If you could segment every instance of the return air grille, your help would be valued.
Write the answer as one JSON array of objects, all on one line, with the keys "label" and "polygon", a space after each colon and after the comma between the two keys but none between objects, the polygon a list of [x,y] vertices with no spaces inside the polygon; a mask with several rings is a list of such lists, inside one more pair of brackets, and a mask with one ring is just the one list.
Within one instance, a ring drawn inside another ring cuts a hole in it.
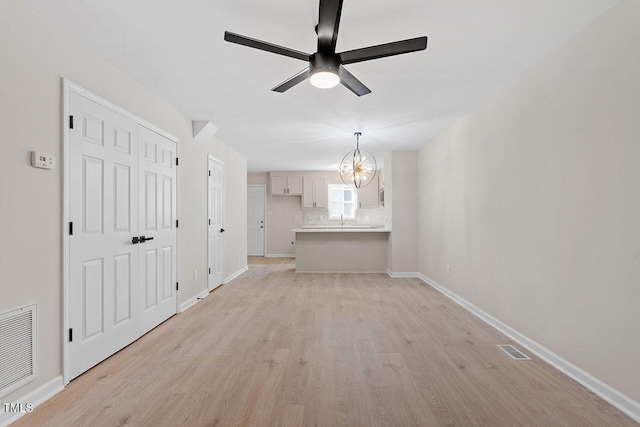
[{"label": "return air grille", "polygon": [[531,360],[530,358],[512,345],[496,345],[504,351],[510,356],[514,359],[519,360]]},{"label": "return air grille", "polygon": [[34,379],[36,374],[35,352],[36,324],[37,307],[35,304],[6,313],[0,314],[0,396],[3,396]]}]

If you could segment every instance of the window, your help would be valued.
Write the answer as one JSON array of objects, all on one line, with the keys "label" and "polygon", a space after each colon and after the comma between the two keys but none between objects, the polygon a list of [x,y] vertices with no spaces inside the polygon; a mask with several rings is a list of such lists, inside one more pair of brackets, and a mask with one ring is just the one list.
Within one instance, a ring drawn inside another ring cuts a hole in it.
[{"label": "window", "polygon": [[356,203],[356,199],[357,193],[355,188],[351,186],[329,184],[329,189],[328,193],[329,197],[329,219],[340,219],[342,214],[344,219],[355,219]]}]

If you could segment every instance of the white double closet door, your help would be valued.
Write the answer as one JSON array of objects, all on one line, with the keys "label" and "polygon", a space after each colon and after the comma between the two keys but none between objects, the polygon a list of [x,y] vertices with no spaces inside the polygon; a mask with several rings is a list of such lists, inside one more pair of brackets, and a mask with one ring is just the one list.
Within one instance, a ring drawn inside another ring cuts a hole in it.
[{"label": "white double closet door", "polygon": [[136,121],[93,100],[72,92],[69,98],[69,113],[73,116],[74,128],[69,130],[68,151],[69,220],[73,223],[69,241],[69,291],[67,295],[69,334],[69,379],[74,378],[135,340],[176,313],[176,147],[174,142],[140,125]]}]

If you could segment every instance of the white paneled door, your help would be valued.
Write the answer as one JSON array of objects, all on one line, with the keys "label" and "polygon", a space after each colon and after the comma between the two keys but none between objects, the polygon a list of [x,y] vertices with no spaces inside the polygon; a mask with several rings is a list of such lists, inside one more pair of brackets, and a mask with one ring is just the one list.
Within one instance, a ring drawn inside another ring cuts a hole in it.
[{"label": "white paneled door", "polygon": [[248,242],[247,251],[249,256],[264,256],[265,222],[266,187],[257,185],[248,185],[247,194]]},{"label": "white paneled door", "polygon": [[223,266],[224,254],[224,165],[220,162],[209,156],[208,163],[208,265],[209,269],[208,274],[208,289],[212,290],[222,284],[224,279],[224,270]]},{"label": "white paneled door", "polygon": [[176,313],[176,202],[175,143],[146,128],[140,127],[139,133],[140,159],[139,188],[140,236],[139,250],[140,280],[140,321],[142,330],[146,332]]},{"label": "white paneled door", "polygon": [[134,120],[72,91],[69,98],[69,111],[73,118],[73,127],[69,131],[68,147],[69,237],[69,285],[67,314],[69,327],[69,379],[77,376],[125,346],[176,312],[175,193],[175,143],[141,126]]}]

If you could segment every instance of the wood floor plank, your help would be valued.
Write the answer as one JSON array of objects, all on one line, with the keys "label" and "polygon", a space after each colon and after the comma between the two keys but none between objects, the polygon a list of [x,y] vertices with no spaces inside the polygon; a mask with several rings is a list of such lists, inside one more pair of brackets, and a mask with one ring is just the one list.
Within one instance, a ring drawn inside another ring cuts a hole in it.
[{"label": "wood floor plank", "polygon": [[334,329],[332,336],[332,342],[334,365],[334,372],[336,407],[336,426],[367,426],[371,425],[367,406],[365,401],[358,397],[365,394],[364,386],[361,380],[358,370],[356,351],[353,341],[353,337],[360,333],[352,329],[344,328]]},{"label": "wood floor plank", "polygon": [[511,341],[418,279],[392,279],[382,274],[295,274],[293,259],[251,257],[249,272],[221,287],[186,312],[175,316],[70,383],[63,391],[17,421],[14,426],[287,426],[492,426],[638,426],[633,420],[535,356],[529,361],[513,361],[495,345]]}]

